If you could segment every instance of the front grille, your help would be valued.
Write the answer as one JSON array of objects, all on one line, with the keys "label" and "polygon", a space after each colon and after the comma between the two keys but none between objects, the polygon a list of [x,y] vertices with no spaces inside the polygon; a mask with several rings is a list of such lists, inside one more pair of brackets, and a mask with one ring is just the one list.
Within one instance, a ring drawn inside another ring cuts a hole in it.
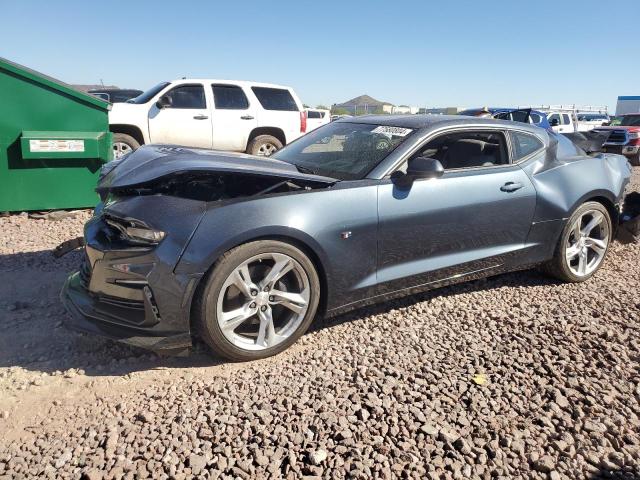
[{"label": "front grille", "polygon": [[100,297],[100,301],[114,306],[131,309],[144,310],[144,302],[142,301],[119,298],[109,296],[101,295]]},{"label": "front grille", "polygon": [[627,134],[626,130],[612,130],[606,142],[608,144],[626,144],[627,142]]}]

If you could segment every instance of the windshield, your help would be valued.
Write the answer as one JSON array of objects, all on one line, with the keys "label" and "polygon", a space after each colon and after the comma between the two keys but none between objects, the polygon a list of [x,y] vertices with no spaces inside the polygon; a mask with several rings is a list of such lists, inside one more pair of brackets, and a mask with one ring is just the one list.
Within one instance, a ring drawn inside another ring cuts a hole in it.
[{"label": "windshield", "polygon": [[621,126],[640,126],[640,115],[627,115],[623,116],[619,124]]},{"label": "windshield", "polygon": [[293,164],[301,171],[330,177],[342,180],[354,180],[363,178],[399,145],[406,140],[413,130],[407,128],[359,123],[336,122],[321,127],[302,137],[298,140],[275,153],[272,157]]},{"label": "windshield", "polygon": [[127,103],[142,104],[146,103],[150,100],[156,95],[163,89],[171,83],[169,82],[162,82],[149,89],[140,95],[127,101]]}]

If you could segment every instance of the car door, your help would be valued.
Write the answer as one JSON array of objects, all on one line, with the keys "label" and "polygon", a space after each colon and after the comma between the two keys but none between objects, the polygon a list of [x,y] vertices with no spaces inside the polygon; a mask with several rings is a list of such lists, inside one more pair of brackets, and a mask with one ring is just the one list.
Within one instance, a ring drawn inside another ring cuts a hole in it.
[{"label": "car door", "polygon": [[214,104],[212,115],[213,149],[245,152],[250,134],[257,127],[257,120],[256,105],[251,103],[240,85],[217,83],[211,85]]},{"label": "car door", "polygon": [[155,102],[149,110],[149,132],[151,143],[168,143],[193,147],[212,148],[212,126],[209,106],[203,85],[194,83],[177,85],[161,96],[160,101],[166,105],[161,108]]},{"label": "car door", "polygon": [[536,193],[531,181],[521,168],[510,161],[509,150],[505,131],[450,131],[438,136],[424,144],[416,155],[439,159],[445,168],[443,176],[436,179],[415,181],[409,188],[401,188],[391,181],[383,181],[378,190],[378,206],[379,214],[377,279],[382,293],[435,283],[451,278],[499,269],[515,262],[523,251],[534,213],[536,201]]}]

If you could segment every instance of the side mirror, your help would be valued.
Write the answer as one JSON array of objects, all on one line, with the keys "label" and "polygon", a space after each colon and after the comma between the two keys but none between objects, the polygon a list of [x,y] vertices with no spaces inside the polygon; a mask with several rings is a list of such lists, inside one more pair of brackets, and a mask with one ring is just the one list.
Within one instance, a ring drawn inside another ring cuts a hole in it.
[{"label": "side mirror", "polygon": [[167,95],[164,95],[160,97],[156,103],[157,108],[161,109],[169,107],[171,107],[172,103],[172,101],[171,97]]},{"label": "side mirror", "polygon": [[410,160],[408,164],[406,175],[414,180],[421,179],[425,179],[438,178],[442,176],[444,172],[444,168],[441,163],[441,162],[436,159],[427,157],[417,157]]},{"label": "side mirror", "polygon": [[553,127],[561,125],[560,124],[560,123],[558,119],[554,119],[550,121],[550,125]]},{"label": "side mirror", "polygon": [[415,180],[437,178],[441,177],[444,173],[444,168],[441,163],[441,162],[435,159],[426,157],[416,157],[409,161],[406,173],[403,173],[399,171],[393,172],[391,179],[396,185],[402,188],[407,188],[411,186]]}]

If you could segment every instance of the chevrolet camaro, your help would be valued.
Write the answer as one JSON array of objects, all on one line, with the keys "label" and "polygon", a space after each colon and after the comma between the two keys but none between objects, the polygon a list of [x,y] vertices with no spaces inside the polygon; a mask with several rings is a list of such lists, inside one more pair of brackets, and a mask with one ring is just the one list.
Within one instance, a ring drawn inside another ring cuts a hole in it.
[{"label": "chevrolet camaro", "polygon": [[320,127],[267,158],[166,145],[148,145],[104,167],[97,188],[101,201],[84,230],[84,257],[79,271],[69,276],[61,295],[72,327],[153,349],[179,350],[190,346],[194,337],[203,340],[215,353],[233,360],[250,360],[279,353],[297,340],[318,315],[333,315],[367,304],[467,280],[538,266],[564,282],[582,282],[592,277],[602,265],[618,224],[623,193],[632,171],[625,157],[613,154],[588,155],[568,139],[538,127],[500,120],[453,116],[412,115],[351,117]]}]

